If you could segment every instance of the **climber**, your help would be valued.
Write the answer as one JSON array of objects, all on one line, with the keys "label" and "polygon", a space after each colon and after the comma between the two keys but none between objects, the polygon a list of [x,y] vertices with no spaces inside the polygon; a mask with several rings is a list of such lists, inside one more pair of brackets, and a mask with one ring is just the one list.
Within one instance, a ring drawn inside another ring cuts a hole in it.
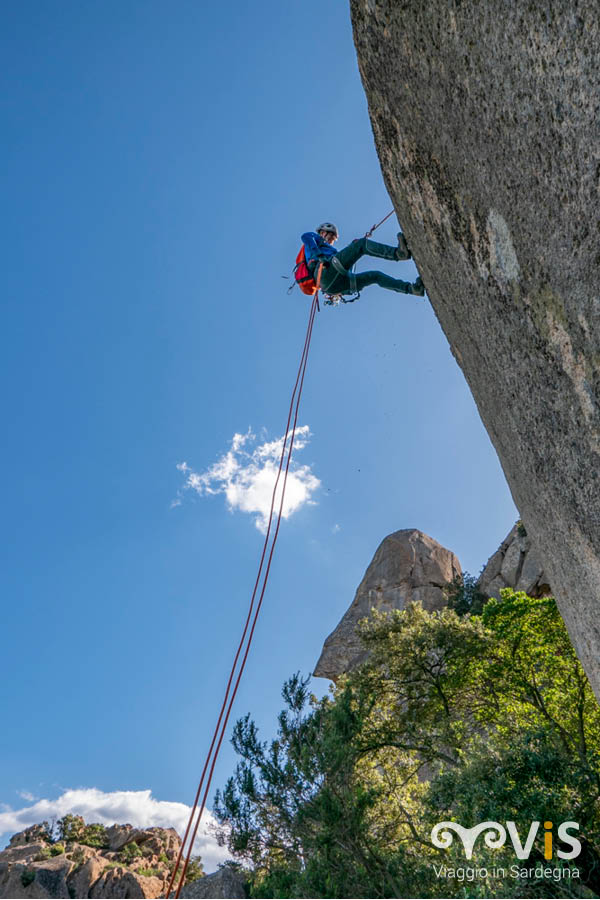
[{"label": "climber", "polygon": [[316,232],[307,232],[301,236],[309,273],[316,279],[318,264],[323,263],[321,274],[320,286],[323,292],[331,296],[344,295],[360,292],[363,288],[375,283],[382,287],[399,292],[422,297],[425,293],[423,283],[419,276],[414,283],[406,282],[375,270],[354,274],[351,270],[355,263],[364,255],[397,261],[411,259],[411,254],[402,232],[398,232],[398,246],[394,247],[376,242],[366,237],[355,240],[339,252],[334,249],[332,245],[338,238],[338,229],[332,222],[325,222],[319,225]]}]

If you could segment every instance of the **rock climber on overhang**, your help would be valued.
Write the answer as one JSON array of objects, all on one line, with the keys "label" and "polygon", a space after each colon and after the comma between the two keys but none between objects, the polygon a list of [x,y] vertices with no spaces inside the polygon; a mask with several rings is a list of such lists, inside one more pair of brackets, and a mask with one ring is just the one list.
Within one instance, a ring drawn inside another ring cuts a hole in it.
[{"label": "rock climber on overhang", "polygon": [[320,287],[325,294],[335,297],[358,293],[364,288],[373,284],[398,292],[423,297],[425,292],[422,280],[419,276],[414,283],[406,282],[375,270],[355,274],[351,270],[357,261],[364,255],[397,261],[407,260],[412,257],[402,232],[398,232],[398,245],[394,247],[376,242],[367,237],[357,239],[338,252],[331,246],[338,238],[338,229],[332,222],[322,222],[315,232],[304,233],[302,237],[306,274],[301,271],[301,253],[297,262],[296,279],[306,294],[314,291],[303,288],[303,273],[307,276],[306,281],[314,283],[318,276],[319,265],[323,263],[320,280]]}]

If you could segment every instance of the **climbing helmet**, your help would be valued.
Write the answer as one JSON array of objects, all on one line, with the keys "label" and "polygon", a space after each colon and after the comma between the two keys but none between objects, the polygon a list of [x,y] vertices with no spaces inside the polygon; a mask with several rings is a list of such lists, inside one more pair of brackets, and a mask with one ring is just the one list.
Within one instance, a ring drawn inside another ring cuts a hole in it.
[{"label": "climbing helmet", "polygon": [[335,224],[329,222],[325,222],[320,224],[317,228],[317,232],[324,231],[330,233],[334,235],[337,240],[338,236],[338,230]]}]

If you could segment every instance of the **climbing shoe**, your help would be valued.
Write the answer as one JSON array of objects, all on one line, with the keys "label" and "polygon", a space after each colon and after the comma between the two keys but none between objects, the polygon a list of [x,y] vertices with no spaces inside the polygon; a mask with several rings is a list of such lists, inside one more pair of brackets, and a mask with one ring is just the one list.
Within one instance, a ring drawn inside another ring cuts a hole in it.
[{"label": "climbing shoe", "polygon": [[411,286],[411,293],[416,296],[423,297],[425,293],[425,290],[423,282],[420,275],[416,280]]},{"label": "climbing shoe", "polygon": [[398,232],[397,238],[398,246],[395,253],[395,257],[398,261],[402,260],[406,260],[410,259],[412,255],[408,246],[405,238],[402,232]]}]

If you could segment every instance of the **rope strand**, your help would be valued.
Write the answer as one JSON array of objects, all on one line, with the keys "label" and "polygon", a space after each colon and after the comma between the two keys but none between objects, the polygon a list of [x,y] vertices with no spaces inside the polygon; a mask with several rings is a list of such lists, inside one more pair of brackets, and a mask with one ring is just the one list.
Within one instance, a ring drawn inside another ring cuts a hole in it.
[{"label": "rope strand", "polygon": [[380,222],[372,226],[370,230],[365,233],[365,237],[369,238],[374,232],[376,230],[393,214],[394,210],[393,208]]},{"label": "rope strand", "polygon": [[[184,881],[201,818],[207,799],[214,770],[231,711],[246,663],[267,584],[272,559],[281,521],[286,486],[297,422],[299,407],[315,315],[318,305],[318,286],[311,307],[303,350],[290,404],[278,471],[273,490],[267,530],[256,580],[247,617],[228,680],[226,691],[189,818],[184,837],[169,884],[166,895],[170,895],[177,874],[198,806],[200,795],[208,772],[204,795],[192,834],[175,896],[178,897]],[[282,472],[284,477],[276,525],[258,603],[247,640],[247,636],[269,542],[277,490]],[[246,647],[228,707],[227,703],[244,643]],[[294,419],[291,434],[290,429],[292,414]],[[287,463],[283,467],[287,449]],[[317,279],[319,286],[321,271]]]},{"label": "rope strand", "polygon": [[[293,428],[292,428],[279,509],[277,516],[277,522],[260,595],[246,647],[237,678],[223,723],[220,730],[219,740],[214,753],[201,805],[192,835],[184,868],[180,880],[177,892],[175,896],[179,898],[179,892],[185,880],[185,876],[191,856],[191,852],[206,803],[215,767],[230,715],[237,692],[246,664],[267,585],[272,560],[281,522],[281,517],[285,495],[285,488],[291,459],[304,376],[306,370],[307,354],[303,363],[301,380],[296,403]],[[309,325],[309,343],[314,319],[314,308]]]}]

